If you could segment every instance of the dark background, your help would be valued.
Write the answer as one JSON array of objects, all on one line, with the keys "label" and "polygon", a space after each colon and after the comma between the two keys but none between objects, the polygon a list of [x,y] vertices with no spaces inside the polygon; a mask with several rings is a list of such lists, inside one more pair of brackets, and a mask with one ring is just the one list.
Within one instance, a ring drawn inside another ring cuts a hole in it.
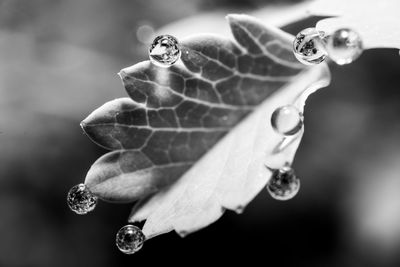
[{"label": "dark background", "polygon": [[[223,264],[245,262],[249,265],[282,266],[400,266],[399,254],[400,250],[400,58],[396,50],[368,50],[352,65],[341,67],[332,65],[332,84],[309,98],[305,113],[306,132],[293,165],[302,181],[301,191],[292,201],[284,202],[273,201],[264,191],[250,204],[241,216],[229,211],[216,223],[183,239],[172,233],[150,240],[139,253],[129,257],[120,253],[114,243],[115,233],[126,221],[132,205],[114,205],[100,202],[95,212],[85,216],[78,216],[69,211],[65,201],[66,194],[70,187],[82,181],[89,167],[104,151],[89,141],[79,128],[79,122],[97,107],[114,98],[127,96],[116,74],[120,69],[147,58],[145,47],[137,33],[140,26],[149,25],[155,29],[180,19],[209,11],[234,12],[250,12],[263,6],[264,1],[237,1],[138,0],[134,1],[110,0],[63,1],[59,0],[0,0],[0,266],[140,266],[160,264],[183,266],[195,264]],[[294,34],[303,28],[314,25],[315,21],[309,20],[284,28]]]}]

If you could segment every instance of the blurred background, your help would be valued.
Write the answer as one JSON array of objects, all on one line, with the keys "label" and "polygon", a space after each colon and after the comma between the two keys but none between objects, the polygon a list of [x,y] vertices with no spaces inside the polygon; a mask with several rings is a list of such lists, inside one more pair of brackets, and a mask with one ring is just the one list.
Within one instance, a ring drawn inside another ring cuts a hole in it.
[{"label": "blurred background", "polygon": [[[249,265],[284,266],[400,266],[400,59],[396,50],[368,50],[353,64],[342,67],[332,66],[332,84],[309,98],[305,113],[306,130],[294,166],[303,183],[300,192],[293,201],[283,202],[274,201],[264,191],[250,204],[241,216],[228,211],[220,220],[209,227],[182,239],[172,232],[147,242],[141,252],[130,257],[120,253],[115,246],[115,233],[126,221],[132,205],[114,205],[100,202],[95,212],[84,216],[77,216],[68,209],[65,198],[70,187],[83,181],[87,170],[94,161],[105,152],[94,144],[82,133],[79,124],[90,112],[107,101],[126,94],[116,73],[123,68],[145,59],[148,39],[154,30],[181,19],[216,11],[226,14],[233,12],[250,13],[277,1],[243,0],[228,1],[196,0],[134,0],[100,0],[72,1],[50,0],[0,0],[0,266],[98,266],[132,266],[162,264],[181,266],[196,264],[226,264],[244,261]],[[315,20],[308,20],[283,28],[294,34],[303,28],[315,25]]]}]

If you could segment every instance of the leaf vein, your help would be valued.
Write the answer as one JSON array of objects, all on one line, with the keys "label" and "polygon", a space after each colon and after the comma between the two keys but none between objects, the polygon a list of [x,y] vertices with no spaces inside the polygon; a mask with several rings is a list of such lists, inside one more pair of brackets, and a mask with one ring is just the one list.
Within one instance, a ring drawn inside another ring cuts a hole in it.
[{"label": "leaf vein", "polygon": [[277,63],[282,65],[286,67],[297,69],[302,69],[305,67],[296,64],[296,65],[291,62],[280,58],[272,54],[267,50],[266,50],[264,45],[261,44],[257,38],[254,38],[254,37],[246,28],[239,24],[235,24],[239,27],[245,32],[249,35],[248,36],[252,38],[255,43],[261,50],[264,54]]}]

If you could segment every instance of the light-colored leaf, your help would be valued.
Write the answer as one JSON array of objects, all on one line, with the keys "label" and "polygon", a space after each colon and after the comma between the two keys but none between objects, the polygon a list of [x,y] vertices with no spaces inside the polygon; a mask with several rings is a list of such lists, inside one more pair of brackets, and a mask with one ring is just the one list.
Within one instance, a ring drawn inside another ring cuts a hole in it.
[{"label": "light-colored leaf", "polygon": [[[362,37],[365,49],[378,48],[400,48],[400,18],[399,14],[400,8],[400,0],[395,0],[313,0],[309,1],[305,1],[295,4],[284,4],[264,7],[249,14],[266,23],[279,27],[293,23],[311,16],[318,16],[329,17],[320,20],[316,25],[317,29],[328,34],[340,28],[350,28],[358,32]],[[207,32],[211,32],[221,34],[228,34],[229,29],[223,22],[221,13],[218,12],[214,13],[208,13],[189,18],[182,22],[173,23],[159,30],[160,33],[168,32],[177,36],[185,36],[192,33]]]},{"label": "light-colored leaf", "polygon": [[322,16],[334,16],[331,18],[327,18],[322,20],[317,23],[317,29],[325,32],[328,34],[340,28],[350,28],[357,31],[361,36],[366,49],[375,48],[400,48],[400,1],[396,0],[339,0],[335,1],[325,0],[317,0],[312,2],[309,8],[310,14]]}]

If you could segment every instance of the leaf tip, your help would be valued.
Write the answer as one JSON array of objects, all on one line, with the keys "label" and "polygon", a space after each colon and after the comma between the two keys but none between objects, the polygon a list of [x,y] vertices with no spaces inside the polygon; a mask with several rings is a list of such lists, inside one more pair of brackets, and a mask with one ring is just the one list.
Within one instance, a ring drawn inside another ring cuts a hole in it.
[{"label": "leaf tip", "polygon": [[233,18],[231,17],[235,14],[229,14],[225,16],[225,19],[229,21]]},{"label": "leaf tip", "polygon": [[86,128],[87,124],[84,119],[83,121],[81,121],[79,125],[80,125],[80,126],[83,131],[83,133],[87,134],[86,133]]},{"label": "leaf tip", "polygon": [[120,70],[117,74],[120,78],[122,81],[126,75],[127,74],[123,71],[125,70]]},{"label": "leaf tip", "polygon": [[257,21],[257,19],[251,16],[241,13],[243,14],[229,14],[225,17],[228,21],[230,23],[240,21],[238,22],[245,21]]}]

